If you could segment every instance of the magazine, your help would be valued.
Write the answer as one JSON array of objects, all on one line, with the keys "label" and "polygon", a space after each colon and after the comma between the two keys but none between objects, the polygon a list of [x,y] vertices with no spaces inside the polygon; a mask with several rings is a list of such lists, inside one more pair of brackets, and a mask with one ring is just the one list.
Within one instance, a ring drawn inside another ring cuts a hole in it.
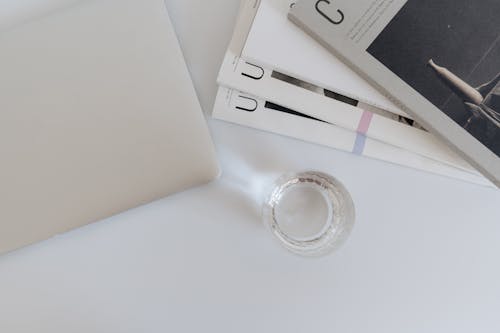
[{"label": "magazine", "polygon": [[224,87],[220,87],[216,99],[212,117],[245,126],[283,135],[326,146],[357,155],[375,159],[411,168],[488,187],[494,186],[487,179],[479,175],[472,174],[400,148],[370,138],[358,133],[330,124],[247,93]]},{"label": "magazine", "polygon": [[356,0],[299,0],[290,10],[290,19],[315,38],[336,56],[349,65],[427,129],[445,141],[498,186],[500,185],[500,0]]}]

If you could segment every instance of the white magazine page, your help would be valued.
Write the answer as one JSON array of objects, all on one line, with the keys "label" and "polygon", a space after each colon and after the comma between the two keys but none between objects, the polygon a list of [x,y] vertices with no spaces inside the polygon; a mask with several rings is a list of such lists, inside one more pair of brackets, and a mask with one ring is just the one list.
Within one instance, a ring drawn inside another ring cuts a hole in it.
[{"label": "white magazine page", "polygon": [[294,0],[261,0],[251,29],[241,56],[255,64],[260,64],[313,84],[398,114],[408,116],[346,65],[335,57],[299,28],[287,19],[288,12]]},{"label": "white magazine page", "polygon": [[387,117],[376,114],[330,98],[318,98],[318,93],[272,77],[273,72],[262,67],[251,64],[242,59],[238,55],[244,43],[245,34],[241,32],[247,31],[251,20],[245,19],[252,15],[251,11],[256,9],[251,8],[246,15],[243,11],[236,26],[234,35],[223,62],[218,79],[219,84],[239,90],[248,92],[269,101],[339,126],[354,132],[359,132],[379,141],[396,146],[449,165],[477,174],[477,172],[438,140],[428,133],[420,129],[411,127]]},{"label": "white magazine page", "polygon": [[247,93],[227,88],[221,87],[218,92],[212,116],[217,119],[226,121],[318,144],[359,155],[403,166],[484,186],[492,186],[492,184],[484,178],[435,161],[390,145],[368,138],[363,135],[314,119],[259,98]]}]

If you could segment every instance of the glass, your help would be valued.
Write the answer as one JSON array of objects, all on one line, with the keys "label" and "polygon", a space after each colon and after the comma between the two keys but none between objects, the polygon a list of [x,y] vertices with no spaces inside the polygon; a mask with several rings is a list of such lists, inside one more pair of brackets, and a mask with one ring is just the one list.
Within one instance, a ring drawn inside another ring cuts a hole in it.
[{"label": "glass", "polygon": [[327,174],[315,171],[307,171],[302,173],[285,174],[275,182],[275,186],[266,199],[263,208],[263,217],[264,221],[272,233],[284,247],[296,254],[304,256],[320,256],[328,254],[339,248],[348,237],[353,227],[355,219],[355,211],[353,202],[350,195],[346,189],[338,180]]}]

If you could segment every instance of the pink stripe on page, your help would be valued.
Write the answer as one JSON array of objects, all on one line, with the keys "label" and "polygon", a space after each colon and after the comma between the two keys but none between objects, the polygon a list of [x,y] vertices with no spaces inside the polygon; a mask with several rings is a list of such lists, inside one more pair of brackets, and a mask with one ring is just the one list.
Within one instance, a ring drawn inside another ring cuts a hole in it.
[{"label": "pink stripe on page", "polygon": [[361,119],[358,126],[357,132],[361,134],[367,134],[368,131],[372,120],[374,115],[372,112],[364,111],[362,115]]}]

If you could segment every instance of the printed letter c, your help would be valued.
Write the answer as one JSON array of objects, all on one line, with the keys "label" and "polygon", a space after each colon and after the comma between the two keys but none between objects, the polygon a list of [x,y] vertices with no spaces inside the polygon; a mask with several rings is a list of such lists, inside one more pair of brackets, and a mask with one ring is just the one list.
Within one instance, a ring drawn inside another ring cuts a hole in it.
[{"label": "printed letter c", "polygon": [[331,18],[320,8],[320,4],[323,2],[327,3],[329,5],[332,3],[328,0],[318,0],[316,3],[315,7],[318,13],[321,15],[331,23],[335,25],[337,25],[343,22],[344,20],[344,15],[342,11],[338,10],[336,11],[340,14],[340,18],[337,20],[335,20]]}]

